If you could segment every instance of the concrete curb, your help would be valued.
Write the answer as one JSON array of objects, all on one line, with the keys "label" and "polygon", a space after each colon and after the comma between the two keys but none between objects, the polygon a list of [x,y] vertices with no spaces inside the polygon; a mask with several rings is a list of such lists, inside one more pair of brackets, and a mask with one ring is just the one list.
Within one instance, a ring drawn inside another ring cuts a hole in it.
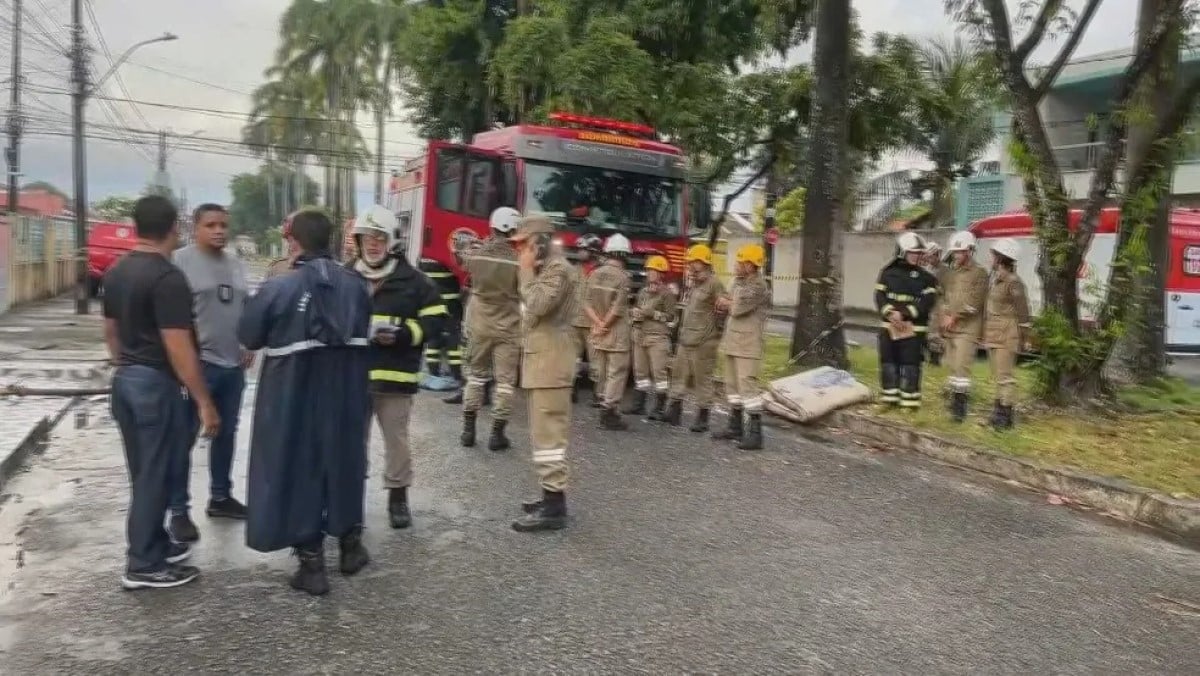
[{"label": "concrete curb", "polygon": [[57,425],[72,407],[78,402],[78,398],[72,398],[64,403],[63,407],[54,415],[45,417],[36,424],[19,444],[14,447],[7,455],[0,460],[0,491],[2,491],[9,480],[23,468],[30,457],[43,453],[49,445],[50,434]]},{"label": "concrete curb", "polygon": [[[1039,490],[1064,496],[1075,502],[1167,532],[1180,538],[1191,546],[1200,547],[1200,500],[1181,500],[1116,479],[1089,475],[1076,470],[1051,466],[942,438],[898,423],[861,413],[838,411],[816,422],[812,428],[841,428],[860,439],[920,454],[948,464],[1012,480]],[[805,427],[793,424],[789,427]]]}]

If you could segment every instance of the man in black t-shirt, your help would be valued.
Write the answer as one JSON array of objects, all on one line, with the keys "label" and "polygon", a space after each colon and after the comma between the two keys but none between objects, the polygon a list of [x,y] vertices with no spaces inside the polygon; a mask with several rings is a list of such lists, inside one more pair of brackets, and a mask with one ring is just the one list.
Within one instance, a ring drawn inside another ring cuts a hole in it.
[{"label": "man in black t-shirt", "polygon": [[121,258],[104,276],[104,333],[110,357],[118,367],[112,381],[111,408],[122,437],[131,483],[131,502],[127,518],[127,566],[121,582],[126,589],[175,587],[196,579],[200,570],[180,563],[191,555],[187,544],[172,542],[163,524],[169,496],[169,471],[177,455],[189,451],[187,410],[184,398],[188,393],[195,400],[205,437],[216,434],[220,421],[202,375],[195,342],[192,315],[192,295],[184,275],[168,259],[178,240],[177,211],[168,199],[150,195],[137,201],[133,213],[138,239],[137,247]]}]

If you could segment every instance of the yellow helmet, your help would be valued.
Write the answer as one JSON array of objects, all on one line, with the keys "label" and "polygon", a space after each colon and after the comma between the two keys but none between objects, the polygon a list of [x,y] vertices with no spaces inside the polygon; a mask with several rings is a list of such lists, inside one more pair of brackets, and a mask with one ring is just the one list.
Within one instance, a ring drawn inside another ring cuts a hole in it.
[{"label": "yellow helmet", "polygon": [[703,262],[707,265],[712,265],[712,252],[710,246],[703,244],[697,244],[690,247],[686,252],[685,262],[689,263],[695,261]]},{"label": "yellow helmet", "polygon": [[660,255],[654,255],[647,258],[645,264],[646,269],[659,271],[664,273],[669,272],[669,264],[666,258]]},{"label": "yellow helmet", "polygon": [[762,246],[758,244],[748,244],[739,248],[736,253],[736,263],[750,263],[759,268],[763,267],[765,260],[765,252]]}]

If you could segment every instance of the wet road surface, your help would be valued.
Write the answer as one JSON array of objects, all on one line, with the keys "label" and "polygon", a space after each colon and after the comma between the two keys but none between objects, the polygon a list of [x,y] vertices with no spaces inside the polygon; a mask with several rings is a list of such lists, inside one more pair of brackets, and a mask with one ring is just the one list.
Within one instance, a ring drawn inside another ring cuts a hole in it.
[{"label": "wet road surface", "polygon": [[[285,587],[293,562],[285,552],[262,556],[245,548],[239,523],[209,521],[202,515],[208,472],[202,448],[195,452],[192,513],[203,532],[193,562],[204,570],[199,582],[174,590],[126,593],[118,588],[127,487],[119,440],[100,403],[93,403],[87,428],[74,429],[69,415],[46,454],[12,484],[0,514],[0,673],[113,673],[679,673],[1200,673],[1200,617],[1162,598],[1200,602],[1200,554],[1045,502],[1045,498],[922,461],[768,430],[769,451],[747,454],[699,435],[636,423],[625,434],[599,431],[592,408],[577,407],[573,438],[572,526],[561,533],[524,535],[509,530],[520,499],[534,494],[522,414],[510,429],[517,448],[503,455],[457,446],[457,410],[423,394],[414,413],[413,445],[416,450],[415,527],[404,532],[387,529],[378,474],[382,451],[374,434],[366,540],[375,562],[355,578],[332,573],[332,594],[317,600]],[[235,493],[243,496],[245,451],[239,450]]]}]

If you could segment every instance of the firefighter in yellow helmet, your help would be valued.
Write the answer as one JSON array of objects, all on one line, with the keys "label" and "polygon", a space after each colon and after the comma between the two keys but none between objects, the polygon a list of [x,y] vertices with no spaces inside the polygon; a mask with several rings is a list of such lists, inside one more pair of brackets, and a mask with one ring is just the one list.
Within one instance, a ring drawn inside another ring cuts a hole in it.
[{"label": "firefighter in yellow helmet", "polygon": [[[724,373],[726,394],[730,409],[727,432],[714,435],[718,438],[738,441],[741,450],[757,450],[763,448],[761,417],[764,403],[762,399],[760,377],[764,346],[765,326],[771,302],[770,288],[760,272],[765,262],[765,251],[761,245],[751,244],[739,248],[736,254],[735,279],[728,294],[718,299],[717,308],[727,314],[720,350],[726,357]],[[749,420],[743,430],[743,410]]]},{"label": "firefighter in yellow helmet", "polygon": [[709,425],[709,411],[714,399],[713,378],[721,332],[721,315],[717,308],[717,301],[725,292],[724,287],[713,271],[711,249],[702,243],[689,248],[685,257],[691,286],[686,290],[670,390],[670,400],[662,420],[673,426],[680,425],[682,414],[682,399],[689,386],[697,407],[697,417],[690,430],[694,432],[707,432]]},{"label": "firefighter in yellow helmet", "polygon": [[651,419],[660,418],[665,410],[670,384],[669,360],[670,356],[670,325],[675,319],[677,294],[665,281],[670,269],[667,259],[660,255],[649,256],[645,263],[646,283],[639,291],[631,315],[634,327],[633,349],[635,381],[634,401],[626,412],[635,415],[645,414],[648,400],[652,392],[655,396],[651,410]]}]

